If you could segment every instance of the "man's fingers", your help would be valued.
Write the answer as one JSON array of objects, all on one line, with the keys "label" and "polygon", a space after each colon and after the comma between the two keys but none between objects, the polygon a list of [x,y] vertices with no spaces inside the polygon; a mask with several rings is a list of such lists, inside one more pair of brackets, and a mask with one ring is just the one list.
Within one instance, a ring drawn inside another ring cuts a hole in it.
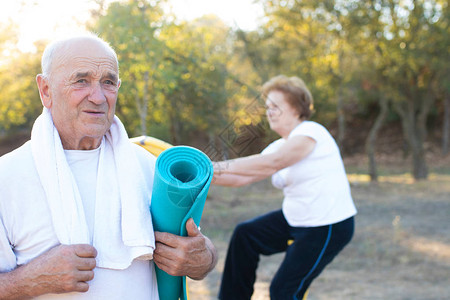
[{"label": "man's fingers", "polygon": [[72,245],[72,246],[74,249],[76,255],[80,257],[91,258],[95,258],[97,255],[97,251],[93,246],[86,244],[75,244],[77,245]]},{"label": "man's fingers", "polygon": [[94,275],[94,271],[90,270],[92,271],[82,271],[78,272],[77,279],[80,282],[85,282],[89,281],[93,279],[95,274]]},{"label": "man's fingers", "polygon": [[166,265],[163,261],[159,260],[154,260],[154,261],[158,268],[162,270],[170,275],[173,275],[169,273],[171,272],[170,271],[168,265]]},{"label": "man's fingers", "polygon": [[195,223],[193,219],[194,218],[190,218],[186,223],[186,231],[187,229],[188,236],[192,237],[201,235],[201,233],[199,229]]},{"label": "man's fingers", "polygon": [[181,274],[182,267],[178,262],[166,257],[154,255],[154,261],[158,268],[173,276],[182,276],[187,274]]},{"label": "man's fingers", "polygon": [[154,257],[164,257],[169,259],[177,255],[177,253],[176,249],[161,243],[157,242],[156,245],[156,247],[154,251]]},{"label": "man's fingers", "polygon": [[77,269],[81,271],[88,271],[93,270],[96,266],[96,262],[95,258],[79,258],[78,262],[77,263]]},{"label": "man's fingers", "polygon": [[164,232],[155,232],[155,241],[173,248],[176,248],[179,244],[178,239],[181,237],[170,233]]},{"label": "man's fingers", "polygon": [[89,289],[89,284],[85,282],[83,282],[81,281],[77,283],[74,290],[76,292],[87,292]]},{"label": "man's fingers", "polygon": [[[177,235],[166,232],[155,232],[155,238],[156,242],[159,242],[173,248],[175,248],[179,247],[181,243],[180,243],[184,238]],[[200,231],[192,218],[190,218],[186,223],[186,229],[189,237],[193,237],[202,235]]]}]

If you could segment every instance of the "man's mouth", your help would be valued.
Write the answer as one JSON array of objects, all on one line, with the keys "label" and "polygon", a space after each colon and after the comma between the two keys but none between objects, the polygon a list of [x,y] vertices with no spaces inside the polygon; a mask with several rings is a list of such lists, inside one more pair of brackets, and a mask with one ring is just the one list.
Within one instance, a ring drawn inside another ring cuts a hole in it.
[{"label": "man's mouth", "polygon": [[102,111],[90,110],[85,110],[84,112],[89,114],[92,115],[96,115],[98,116],[103,115],[106,113]]}]

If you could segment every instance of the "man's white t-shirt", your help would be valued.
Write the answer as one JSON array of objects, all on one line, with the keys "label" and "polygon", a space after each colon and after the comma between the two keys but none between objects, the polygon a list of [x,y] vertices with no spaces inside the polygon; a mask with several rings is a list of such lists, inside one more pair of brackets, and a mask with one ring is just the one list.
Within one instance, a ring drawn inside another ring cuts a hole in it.
[{"label": "man's white t-shirt", "polygon": [[[7,272],[19,265],[25,264],[49,249],[59,244],[58,240],[54,231],[50,213],[45,196],[36,171],[31,154],[30,143],[27,143],[20,148],[2,158],[0,170],[8,170],[9,174],[0,174],[0,179],[4,183],[0,187],[0,192],[9,201],[0,201],[0,272]],[[87,299],[91,300],[102,299],[146,299],[155,300],[159,299],[153,261],[134,260],[129,268],[118,270],[99,268],[94,269],[94,279],[89,282],[89,292],[83,293],[49,294],[38,297],[36,299]],[[98,149],[90,151],[65,151],[70,166],[82,198],[87,222],[92,238],[95,210],[95,193],[98,158]],[[133,145],[137,157],[141,165],[148,187],[152,187],[154,166],[156,159],[142,147]]]},{"label": "man's white t-shirt", "polygon": [[93,238],[95,211],[98,165],[100,154],[100,147],[93,150],[64,150],[65,155],[69,166],[76,181],[83,205],[86,221],[89,230],[91,243],[92,245]]},{"label": "man's white t-shirt", "polygon": [[[320,124],[310,121],[303,121],[289,134],[288,139],[298,136],[307,136],[315,140],[316,144],[313,150],[307,157],[296,163],[275,173],[272,177],[272,182],[274,186],[283,190],[284,196],[282,210],[285,217],[290,226],[299,227],[314,227],[332,224],[342,221],[356,214],[356,209],[352,199],[349,184],[339,149],[330,133]],[[282,138],[275,141],[263,150],[262,154],[275,153],[287,140]]]}]

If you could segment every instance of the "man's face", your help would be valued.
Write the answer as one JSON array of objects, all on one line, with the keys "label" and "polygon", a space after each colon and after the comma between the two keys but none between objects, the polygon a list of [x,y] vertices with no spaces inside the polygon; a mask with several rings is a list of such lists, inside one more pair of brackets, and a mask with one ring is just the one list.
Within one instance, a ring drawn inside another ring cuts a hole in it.
[{"label": "man's face", "polygon": [[51,110],[53,121],[59,133],[65,149],[93,149],[99,146],[102,138],[109,129],[113,121],[118,92],[120,84],[117,63],[111,51],[97,41],[90,39],[78,39],[56,53],[52,64],[50,77],[48,81],[48,90],[49,98],[47,102],[43,101],[45,106]]}]

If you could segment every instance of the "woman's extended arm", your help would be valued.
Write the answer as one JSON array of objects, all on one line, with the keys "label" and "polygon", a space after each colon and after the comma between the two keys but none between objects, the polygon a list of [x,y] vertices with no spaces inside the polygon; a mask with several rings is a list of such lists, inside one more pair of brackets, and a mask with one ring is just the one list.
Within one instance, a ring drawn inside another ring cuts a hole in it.
[{"label": "woman's extended arm", "polygon": [[[214,178],[213,176],[212,184],[214,184],[224,186],[237,187],[246,185],[255,182],[259,181],[265,178],[265,177],[250,176],[231,174],[219,173],[220,172],[215,169]],[[213,163],[216,164],[216,162]]]},{"label": "woman's extended arm", "polygon": [[214,162],[214,173],[213,184],[231,186],[240,186],[261,180],[270,176],[282,169],[294,164],[310,154],[316,145],[316,141],[310,137],[299,135],[301,136],[295,136],[289,139],[275,152],[268,154],[258,154],[226,161]]}]

